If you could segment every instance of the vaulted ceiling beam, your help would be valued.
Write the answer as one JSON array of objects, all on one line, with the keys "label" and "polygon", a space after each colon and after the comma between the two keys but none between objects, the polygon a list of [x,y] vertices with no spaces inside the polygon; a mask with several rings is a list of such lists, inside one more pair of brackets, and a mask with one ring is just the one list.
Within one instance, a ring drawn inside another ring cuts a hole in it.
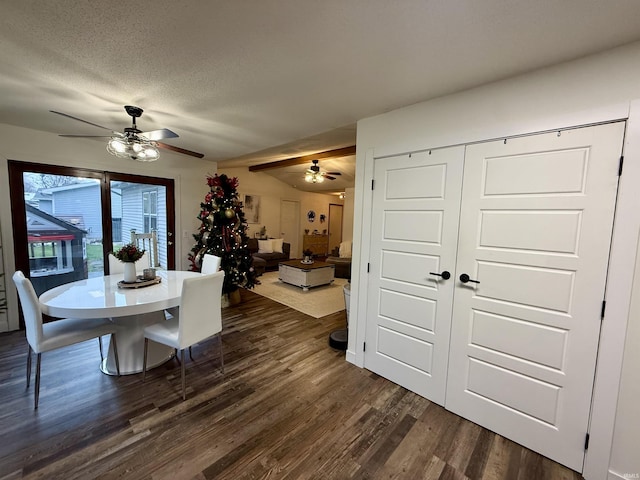
[{"label": "vaulted ceiling beam", "polygon": [[311,162],[313,160],[320,160],[330,158],[337,158],[355,155],[356,151],[356,146],[350,146],[299,157],[295,157],[262,164],[249,166],[249,171],[255,172],[278,168],[282,168]]}]

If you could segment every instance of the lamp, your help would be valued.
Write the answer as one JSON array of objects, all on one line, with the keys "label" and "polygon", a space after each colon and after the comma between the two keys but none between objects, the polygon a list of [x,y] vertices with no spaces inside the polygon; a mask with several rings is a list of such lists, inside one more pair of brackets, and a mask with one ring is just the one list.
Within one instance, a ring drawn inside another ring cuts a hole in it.
[{"label": "lamp", "polygon": [[126,132],[123,136],[115,136],[111,137],[107,144],[107,151],[112,154],[120,158],[127,158],[138,161],[147,162],[156,161],[159,157],[159,153],[155,143],[130,132]]}]

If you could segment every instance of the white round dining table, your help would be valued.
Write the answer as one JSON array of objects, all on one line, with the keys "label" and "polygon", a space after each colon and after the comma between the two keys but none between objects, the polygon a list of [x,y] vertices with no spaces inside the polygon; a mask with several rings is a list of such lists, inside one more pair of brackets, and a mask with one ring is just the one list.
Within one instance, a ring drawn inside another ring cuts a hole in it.
[{"label": "white round dining table", "polygon": [[[141,372],[143,364],[144,335],[143,331],[145,326],[165,320],[165,309],[180,306],[183,279],[202,275],[197,272],[159,270],[155,273],[160,279],[159,283],[148,286],[135,288],[123,288],[117,285],[122,279],[122,274],[109,275],[81,280],[58,286],[43,293],[39,298],[43,313],[53,317],[66,318],[110,318],[117,326],[117,347],[121,374],[132,374]],[[147,368],[152,368],[161,364],[173,357],[174,350],[163,345],[149,341]],[[109,351],[101,366],[103,372],[112,375],[116,374],[115,360],[112,343]]]}]

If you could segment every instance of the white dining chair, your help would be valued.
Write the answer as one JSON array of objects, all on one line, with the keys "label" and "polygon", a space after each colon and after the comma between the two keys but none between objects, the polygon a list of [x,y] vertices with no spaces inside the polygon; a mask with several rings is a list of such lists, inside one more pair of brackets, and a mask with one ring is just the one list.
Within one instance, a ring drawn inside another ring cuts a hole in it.
[{"label": "white dining chair", "polygon": [[[209,254],[204,254],[201,266],[201,274],[209,274],[217,272],[220,268],[221,262],[221,257]],[[172,307],[165,310],[165,314],[167,319],[169,319],[176,315],[180,307]],[[189,349],[189,353],[191,357],[191,350]]]},{"label": "white dining chair", "polygon": [[43,323],[40,303],[30,280],[26,278],[21,271],[16,271],[13,276],[13,280],[17,289],[23,312],[26,330],[26,337],[28,344],[27,369],[27,389],[30,384],[32,356],[33,352],[37,353],[34,409],[38,409],[40,382],[41,360],[42,353],[96,338],[101,342],[101,337],[110,334],[113,342],[117,374],[120,375],[116,338],[116,326],[107,318],[89,319],[61,319],[47,323]]},{"label": "white dining chair", "polygon": [[[198,277],[184,279],[179,310],[173,318],[147,326],[144,330],[144,338],[143,383],[146,378],[146,372],[148,341],[151,340],[168,346],[180,351],[182,390],[182,399],[186,400],[185,365],[185,350],[195,344],[217,334],[219,342],[219,351],[221,370],[224,374],[224,362],[222,344],[222,327],[221,304],[222,288],[225,274],[224,270],[215,273]],[[203,301],[207,301],[206,308],[203,308]]]},{"label": "white dining chair", "polygon": [[[124,263],[117,259],[114,254],[110,253],[108,254],[109,272],[110,275],[124,273]],[[148,252],[145,251],[143,255],[139,260],[135,262],[137,272],[142,273],[145,268],[149,268],[149,259]]]},{"label": "white dining chair", "polygon": [[136,233],[135,229],[131,229],[131,242],[150,254],[147,258],[147,262],[143,268],[155,267],[154,268],[160,267],[158,249],[157,230],[147,233]]},{"label": "white dining chair", "polygon": [[209,274],[217,272],[220,268],[221,262],[221,257],[209,254],[204,254],[201,266],[201,274]]}]

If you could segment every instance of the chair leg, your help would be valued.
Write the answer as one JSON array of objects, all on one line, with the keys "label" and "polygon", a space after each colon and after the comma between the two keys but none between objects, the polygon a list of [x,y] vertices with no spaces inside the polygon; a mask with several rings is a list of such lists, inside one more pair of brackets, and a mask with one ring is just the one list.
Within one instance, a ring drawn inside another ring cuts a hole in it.
[{"label": "chair leg", "polygon": [[185,366],[184,349],[182,349],[181,352],[181,370],[182,390],[182,394],[183,402],[186,398],[186,389],[185,370]]},{"label": "chair leg", "polygon": [[219,348],[219,354],[220,358],[221,370],[223,374],[225,373],[224,364],[223,350],[222,337],[222,332],[218,332]]},{"label": "chair leg", "polygon": [[111,340],[113,343],[114,353],[114,357],[116,365],[117,375],[120,376],[119,360],[118,353],[116,338],[116,334],[112,332],[111,336]]},{"label": "chair leg", "polygon": [[40,383],[41,361],[41,353],[38,353],[36,359],[37,357],[36,364],[36,379],[35,388],[34,405],[34,409],[38,409],[39,397]]},{"label": "chair leg", "polygon": [[29,388],[30,384],[31,373],[32,359],[32,355],[33,351],[30,344],[28,344],[27,368],[27,378],[26,385],[27,389]]},{"label": "chair leg", "polygon": [[98,338],[99,346],[101,361],[101,363],[104,359],[103,348],[102,342],[102,338],[100,335]]},{"label": "chair leg", "polygon": [[178,349],[176,349],[178,348],[174,349],[174,357],[178,362],[180,365],[180,359],[178,355]]},{"label": "chair leg", "polygon": [[143,382],[145,381],[146,377],[147,354],[148,348],[148,338],[144,338],[144,346],[143,365]]}]

